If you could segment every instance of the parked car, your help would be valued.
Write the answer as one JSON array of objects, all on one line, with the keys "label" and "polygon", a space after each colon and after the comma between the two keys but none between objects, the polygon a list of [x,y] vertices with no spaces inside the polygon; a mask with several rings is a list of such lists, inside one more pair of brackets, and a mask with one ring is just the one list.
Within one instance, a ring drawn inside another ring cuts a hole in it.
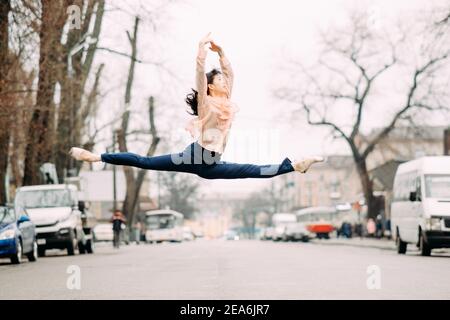
[{"label": "parked car", "polygon": [[267,227],[265,228],[264,228],[261,234],[261,240],[272,240],[274,234],[274,230],[275,231],[273,227]]},{"label": "parked car", "polygon": [[0,206],[0,258],[10,258],[12,264],[21,264],[23,255],[27,257],[30,262],[36,261],[38,257],[38,248],[36,238],[35,227],[24,211],[18,218],[14,208],[5,206]]},{"label": "parked car", "polygon": [[307,242],[311,238],[311,234],[307,229],[304,224],[300,223],[292,223],[287,225],[286,225],[283,237],[286,241],[300,241]]},{"label": "parked car", "polygon": [[233,230],[227,230],[224,234],[224,239],[227,240],[239,240],[239,236],[237,232]]},{"label": "parked car", "polygon": [[78,248],[80,253],[93,253],[92,239],[91,234],[86,232],[89,228],[83,225],[82,214],[78,197],[78,190],[76,186],[71,184],[52,184],[46,185],[25,186],[17,189],[15,199],[15,209],[19,211],[25,210],[36,227],[38,250],[38,256],[44,256],[47,249],[63,249],[67,250],[68,255],[74,255]]},{"label": "parked car", "polygon": [[96,225],[93,229],[93,233],[94,241],[96,242],[100,242],[105,241],[112,242],[113,240],[113,233],[112,224],[110,223],[104,223]]},{"label": "parked car", "polygon": [[194,230],[194,235],[196,239],[200,238],[204,238],[204,233],[202,231],[198,230],[196,230],[195,232]]},{"label": "parked car", "polygon": [[192,230],[189,226],[184,226],[183,229],[183,240],[186,241],[191,241],[195,239],[195,236]]},{"label": "parked car", "polygon": [[294,224],[297,222],[296,217],[296,215],[291,213],[275,213],[272,217],[272,223],[274,226],[274,232],[272,236],[272,240],[275,241],[281,241],[279,240],[287,241],[286,234],[286,227],[289,225]]}]

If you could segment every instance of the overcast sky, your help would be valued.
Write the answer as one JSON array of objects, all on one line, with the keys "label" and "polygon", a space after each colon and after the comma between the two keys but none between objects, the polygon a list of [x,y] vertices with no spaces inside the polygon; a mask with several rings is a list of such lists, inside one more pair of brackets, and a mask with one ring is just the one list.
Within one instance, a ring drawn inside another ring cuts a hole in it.
[{"label": "overcast sky", "polygon": [[[217,43],[223,47],[234,69],[235,75],[233,99],[241,108],[232,127],[232,133],[223,159],[229,161],[263,163],[278,162],[286,156],[298,156],[310,154],[349,153],[344,144],[335,143],[327,136],[327,130],[309,127],[301,119],[293,121],[284,104],[273,98],[273,91],[282,72],[280,68],[287,53],[293,53],[307,62],[314,60],[317,53],[318,31],[343,24],[350,11],[355,9],[366,10],[373,16],[375,27],[385,27],[398,17],[415,16],[418,12],[429,10],[433,4],[448,3],[448,1],[404,0],[352,1],[337,0],[331,1],[317,0],[313,1],[209,0],[175,1],[171,4],[160,8],[164,1],[128,1],[109,0],[100,45],[124,52],[130,52],[125,30],[131,30],[133,23],[132,15],[137,11],[145,19],[138,37],[139,57],[145,62],[163,62],[168,72],[149,63],[137,64],[133,95],[132,108],[137,114],[133,118],[133,126],[147,126],[146,102],[149,95],[156,96],[158,127],[172,140],[158,148],[158,154],[182,151],[191,140],[189,135],[183,128],[189,116],[185,111],[184,96],[194,84],[195,59],[199,39],[210,31]],[[123,107],[123,95],[129,60],[106,52],[98,52],[96,59],[96,65],[102,62],[106,64],[102,87],[106,95],[101,104],[99,123],[118,114]],[[204,181],[206,185],[234,191],[248,189],[269,184],[269,180],[249,179],[237,181]],[[212,52],[208,52],[207,68],[219,66],[217,56]],[[135,144],[130,147],[130,151],[141,153],[145,150],[143,145]],[[376,127],[376,120],[369,117],[364,128]],[[102,152],[105,145],[99,143],[97,151]],[[384,113],[381,105],[375,112]],[[158,7],[157,14],[148,13]],[[149,12],[141,9],[143,2]],[[150,16],[155,24],[148,23]],[[235,139],[245,137],[245,141]]]}]

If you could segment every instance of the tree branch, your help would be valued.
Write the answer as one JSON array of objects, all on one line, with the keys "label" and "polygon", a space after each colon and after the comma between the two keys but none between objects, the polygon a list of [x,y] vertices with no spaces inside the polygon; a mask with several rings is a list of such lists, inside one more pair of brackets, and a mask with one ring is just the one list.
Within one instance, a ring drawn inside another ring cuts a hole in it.
[{"label": "tree branch", "polygon": [[444,60],[448,58],[448,53],[430,60],[426,64],[419,68],[414,72],[412,84],[408,92],[407,98],[404,107],[395,114],[389,125],[384,128],[372,141],[366,148],[362,154],[364,158],[368,156],[374,149],[377,144],[384,138],[393,130],[395,126],[397,121],[409,110],[415,106],[418,106],[418,103],[413,103],[412,101],[417,88],[420,81],[420,76],[425,73],[428,69],[440,61]]}]

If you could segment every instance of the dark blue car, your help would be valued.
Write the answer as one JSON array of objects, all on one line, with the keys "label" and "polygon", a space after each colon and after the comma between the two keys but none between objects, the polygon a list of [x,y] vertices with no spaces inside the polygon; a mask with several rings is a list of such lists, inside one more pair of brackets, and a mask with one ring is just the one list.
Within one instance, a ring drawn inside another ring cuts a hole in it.
[{"label": "dark blue car", "polygon": [[22,262],[23,254],[27,257],[29,261],[36,261],[38,256],[35,227],[26,214],[17,217],[15,210],[13,208],[5,206],[0,206],[0,258],[10,258],[13,264],[18,264]]}]

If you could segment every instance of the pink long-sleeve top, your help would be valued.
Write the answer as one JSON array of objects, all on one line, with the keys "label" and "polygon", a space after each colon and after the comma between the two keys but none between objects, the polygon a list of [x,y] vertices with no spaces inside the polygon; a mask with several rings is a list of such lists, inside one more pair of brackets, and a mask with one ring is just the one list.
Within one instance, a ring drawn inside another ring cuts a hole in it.
[{"label": "pink long-sleeve top", "polygon": [[234,114],[239,111],[239,107],[235,103],[230,101],[233,83],[233,71],[230,63],[227,58],[223,55],[219,58],[222,73],[225,80],[226,92],[226,97],[214,97],[207,94],[207,80],[205,70],[205,63],[207,52],[204,48],[199,48],[198,54],[196,60],[196,85],[198,93],[198,116],[191,120],[185,128],[191,133],[193,138],[198,139],[198,143],[207,150],[214,151],[222,154],[224,152],[232,122],[234,118]]}]

